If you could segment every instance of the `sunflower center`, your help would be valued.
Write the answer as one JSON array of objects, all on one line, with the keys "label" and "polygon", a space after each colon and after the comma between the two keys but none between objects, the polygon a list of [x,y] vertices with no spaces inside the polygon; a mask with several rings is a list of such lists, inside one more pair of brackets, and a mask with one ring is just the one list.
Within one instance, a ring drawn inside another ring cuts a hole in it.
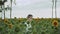
[{"label": "sunflower center", "polygon": [[57,24],[57,22],[54,22],[55,27]]}]

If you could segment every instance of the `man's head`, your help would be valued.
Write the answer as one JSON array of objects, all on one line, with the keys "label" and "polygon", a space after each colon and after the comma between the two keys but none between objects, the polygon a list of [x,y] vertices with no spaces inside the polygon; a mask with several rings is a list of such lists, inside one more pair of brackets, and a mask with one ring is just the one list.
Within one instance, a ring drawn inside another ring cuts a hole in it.
[{"label": "man's head", "polygon": [[32,21],[33,16],[30,14],[27,16],[28,21]]}]

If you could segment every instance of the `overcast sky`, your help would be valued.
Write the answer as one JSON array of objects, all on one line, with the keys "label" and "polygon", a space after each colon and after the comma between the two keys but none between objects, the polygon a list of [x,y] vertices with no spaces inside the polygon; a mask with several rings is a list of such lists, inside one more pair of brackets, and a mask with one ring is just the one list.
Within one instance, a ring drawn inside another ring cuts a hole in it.
[{"label": "overcast sky", "polygon": [[[41,17],[47,18],[51,18],[52,16],[52,0],[16,0],[16,4],[15,6],[13,1],[12,13],[12,17],[19,17],[17,18],[21,17],[25,17],[29,14],[32,14],[34,18],[35,17],[38,17],[43,18]],[[60,0],[57,0],[57,17],[59,17],[60,19]],[[9,11],[6,12],[6,17],[9,17]],[[7,4],[9,4],[8,2]],[[55,18],[55,15],[54,16]]]}]

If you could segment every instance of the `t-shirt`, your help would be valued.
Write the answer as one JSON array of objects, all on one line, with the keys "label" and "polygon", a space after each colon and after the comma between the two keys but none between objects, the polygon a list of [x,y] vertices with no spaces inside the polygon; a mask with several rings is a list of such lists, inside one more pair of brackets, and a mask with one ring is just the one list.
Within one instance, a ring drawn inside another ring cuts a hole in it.
[{"label": "t-shirt", "polygon": [[26,22],[24,23],[26,26],[26,32],[31,31],[32,25],[30,22]]}]

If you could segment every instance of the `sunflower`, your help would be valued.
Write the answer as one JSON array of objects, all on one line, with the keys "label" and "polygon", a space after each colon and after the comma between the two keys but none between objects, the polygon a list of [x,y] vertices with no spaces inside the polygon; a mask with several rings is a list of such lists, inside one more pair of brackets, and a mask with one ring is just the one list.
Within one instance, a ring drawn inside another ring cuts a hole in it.
[{"label": "sunflower", "polygon": [[58,27],[58,21],[56,20],[55,19],[52,23],[53,26]]},{"label": "sunflower", "polygon": [[11,30],[13,26],[14,25],[10,24],[8,26]]},{"label": "sunflower", "polygon": [[0,23],[2,21],[0,18]]},{"label": "sunflower", "polygon": [[10,24],[9,20],[8,19],[4,19],[4,23],[6,24]]}]

